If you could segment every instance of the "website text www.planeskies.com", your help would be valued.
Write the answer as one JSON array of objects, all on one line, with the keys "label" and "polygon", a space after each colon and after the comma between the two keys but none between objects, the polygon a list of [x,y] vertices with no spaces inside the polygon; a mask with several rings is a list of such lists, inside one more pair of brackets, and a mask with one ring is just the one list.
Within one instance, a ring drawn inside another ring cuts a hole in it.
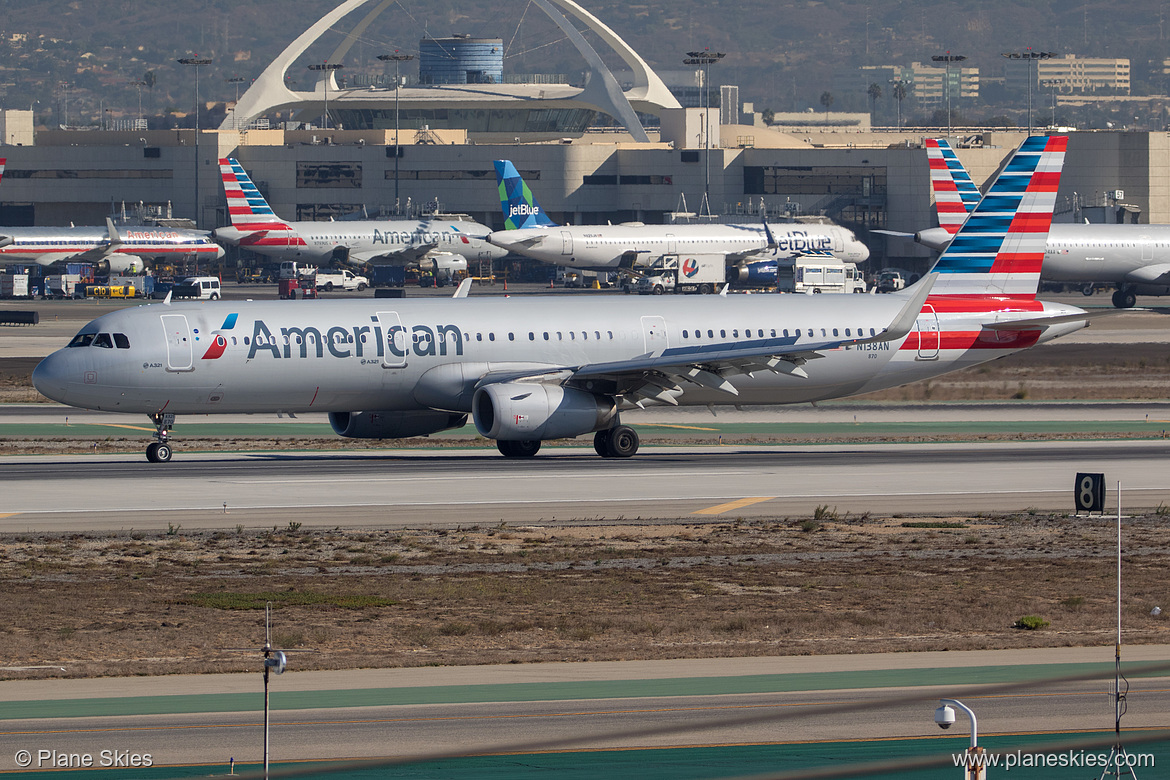
[{"label": "website text www.planeskies.com", "polygon": [[1119,753],[1084,750],[1071,750],[1055,752],[1026,752],[1017,750],[1013,752],[967,752],[952,754],[953,766],[973,768],[1001,768],[1005,770],[1033,768],[1101,768],[1112,767],[1136,769],[1141,768],[1153,768],[1155,764],[1155,754],[1125,752]]}]

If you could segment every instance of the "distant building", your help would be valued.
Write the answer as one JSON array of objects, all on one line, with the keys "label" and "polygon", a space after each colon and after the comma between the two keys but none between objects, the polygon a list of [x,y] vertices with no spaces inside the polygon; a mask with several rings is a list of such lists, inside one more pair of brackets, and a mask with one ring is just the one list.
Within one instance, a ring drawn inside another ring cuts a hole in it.
[{"label": "distant building", "polygon": [[1027,91],[1030,78],[1033,90],[1054,88],[1059,92],[1068,94],[1093,92],[1107,90],[1114,94],[1129,95],[1131,86],[1130,75],[1130,60],[1126,58],[1086,58],[1068,54],[1062,56],[1039,60],[1008,59],[1004,61],[1005,88],[1011,92],[1022,93]]},{"label": "distant building", "polygon": [[871,84],[877,84],[882,90],[884,95],[892,95],[892,82],[901,81],[907,86],[909,104],[930,110],[945,106],[948,91],[952,102],[977,99],[980,94],[980,72],[978,68],[954,66],[947,68],[913,62],[908,66],[891,65],[865,66],[858,69],[839,73],[833,80],[833,97],[847,99],[839,105],[860,107],[869,103],[858,103],[858,99],[868,101],[868,90]]}]

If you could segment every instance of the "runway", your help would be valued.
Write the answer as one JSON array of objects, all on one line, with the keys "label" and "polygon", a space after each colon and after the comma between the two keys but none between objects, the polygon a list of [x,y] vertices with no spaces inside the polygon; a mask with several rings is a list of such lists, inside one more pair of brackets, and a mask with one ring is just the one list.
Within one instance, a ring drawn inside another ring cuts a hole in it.
[{"label": "runway", "polygon": [[646,522],[685,519],[690,523],[718,519],[800,515],[825,504],[843,512],[964,514],[1020,511],[1030,508],[1071,511],[1073,483],[1077,472],[1104,472],[1112,511],[1116,511],[1115,484],[1122,480],[1125,507],[1153,507],[1170,502],[1170,486],[1164,478],[1170,440],[1140,441],[686,447],[646,447],[630,460],[601,460],[588,448],[547,448],[531,460],[510,460],[484,449],[341,452],[180,454],[168,465],[150,465],[137,454],[7,458],[0,479],[0,531],[63,531],[165,528],[174,523],[189,529],[300,523],[307,527],[445,527],[489,523],[543,523]]},{"label": "runway", "polygon": [[[731,746],[940,736],[931,716],[939,697],[958,695],[979,712],[981,735],[1104,730],[1113,723],[1109,694],[1112,648],[1065,648],[1037,650],[646,662],[290,673],[273,678],[272,755],[279,761],[354,758],[404,758],[450,754]],[[107,748],[150,755],[156,764],[255,762],[261,741],[260,674],[123,680],[16,682],[0,701],[0,770],[13,769],[12,758],[20,749],[98,754]],[[1133,677],[1127,729],[1158,727],[1170,722],[1170,686],[1166,677]],[[1129,652],[1130,664],[1165,657],[1165,647],[1138,647]],[[1023,688],[1040,678],[1101,673],[1096,679]],[[66,709],[70,716],[43,717],[42,713]],[[592,757],[578,753],[577,762],[588,767]],[[842,706],[847,710],[820,714],[819,710]]]}]

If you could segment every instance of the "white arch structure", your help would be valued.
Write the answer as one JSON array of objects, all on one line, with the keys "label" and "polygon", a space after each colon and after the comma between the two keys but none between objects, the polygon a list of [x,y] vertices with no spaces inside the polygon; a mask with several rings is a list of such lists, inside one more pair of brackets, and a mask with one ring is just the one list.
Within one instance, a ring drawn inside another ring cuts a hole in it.
[{"label": "white arch structure", "polygon": [[[648,141],[647,135],[635,113],[635,107],[651,114],[665,108],[679,108],[680,104],[644,60],[609,27],[572,0],[533,0],[566,35],[582,55],[593,74],[587,86],[569,100],[608,114],[623,123],[637,141]],[[220,126],[221,130],[240,128],[266,113],[323,101],[325,90],[338,91],[333,71],[325,70],[311,91],[293,91],[286,83],[287,70],[312,44],[349,14],[373,2],[377,2],[328,58],[330,62],[339,62],[356,40],[377,17],[392,4],[393,0],[345,0],[304,32],[278,55],[240,98],[235,108]],[[554,4],[570,14],[593,31],[629,65],[634,75],[634,85],[627,93],[623,91],[596,51]],[[336,99],[340,105],[346,99],[340,92]],[[532,102],[518,98],[518,103]]]}]

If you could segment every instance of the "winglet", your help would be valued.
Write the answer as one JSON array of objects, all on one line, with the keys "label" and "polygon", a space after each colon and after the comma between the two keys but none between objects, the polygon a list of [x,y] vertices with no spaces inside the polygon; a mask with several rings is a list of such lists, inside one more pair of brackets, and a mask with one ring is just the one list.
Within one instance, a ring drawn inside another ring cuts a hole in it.
[{"label": "winglet", "polygon": [[112,249],[121,246],[123,242],[110,217],[106,217],[108,236],[109,248]]},{"label": "winglet", "polygon": [[911,293],[908,301],[892,322],[879,334],[873,338],[864,341],[882,342],[895,341],[904,338],[913,330],[917,318],[939,275],[936,271],[926,275],[904,292]]},{"label": "winglet", "polygon": [[166,295],[163,301],[162,300],[163,305],[169,306],[171,303],[173,290],[168,290]]},{"label": "winglet", "polygon": [[468,294],[473,281],[471,277],[467,277],[462,280],[451,298],[464,298],[468,297]]}]

